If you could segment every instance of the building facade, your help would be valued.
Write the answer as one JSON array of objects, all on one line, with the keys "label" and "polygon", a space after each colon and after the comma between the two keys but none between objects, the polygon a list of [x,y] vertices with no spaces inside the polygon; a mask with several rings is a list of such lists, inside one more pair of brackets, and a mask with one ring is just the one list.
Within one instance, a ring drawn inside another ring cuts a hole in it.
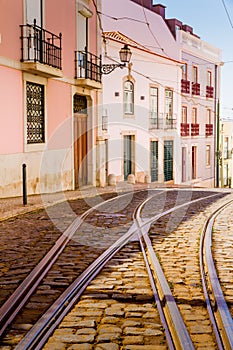
[{"label": "building facade", "polygon": [[[97,24],[97,14],[92,2],[87,0],[38,0],[34,1],[26,0],[17,1],[2,1],[0,5],[0,21],[1,25],[0,40],[0,114],[1,121],[0,138],[0,197],[17,196],[22,195],[22,166],[26,167],[28,194],[51,192],[72,189],[81,185],[96,183],[96,160],[95,147],[97,143],[96,125],[98,124],[98,117],[95,106],[99,103],[99,92],[102,87],[101,80],[101,59],[99,54],[101,41],[100,29]],[[53,13],[56,8],[56,17]]]},{"label": "building facade", "polygon": [[220,187],[227,187],[232,188],[233,186],[232,180],[233,178],[233,121],[231,120],[224,119],[220,121],[220,126],[219,149],[220,153],[219,151],[220,156],[219,163],[219,169]]},{"label": "building facade", "polygon": [[181,177],[183,183],[200,186],[209,187],[214,187],[216,182],[215,180],[216,168],[216,158],[217,108],[217,104],[220,98],[220,83],[221,51],[209,44],[203,41],[197,36],[193,32],[191,27],[184,25],[179,22],[179,26],[176,22],[176,40],[180,43],[183,63],[181,86],[182,102],[180,136],[181,134],[182,172]]},{"label": "building facade", "polygon": [[[179,59],[179,47],[161,16],[151,9],[145,8],[136,2],[122,0],[118,3],[105,0],[102,6],[103,15],[104,41],[105,54],[103,54],[103,63],[108,64],[119,62],[119,50],[126,44],[131,48],[132,56],[128,68],[117,69],[109,75],[103,76],[103,107],[108,118],[109,125],[107,145],[108,163],[108,173],[115,175],[117,181],[126,181],[132,174],[137,182],[180,183],[181,181],[180,175],[181,161],[179,131],[181,108],[180,84],[182,71],[182,63]],[[158,39],[160,46],[155,49],[155,39],[144,23],[146,18],[154,32],[156,27],[160,35]],[[110,17],[119,18],[129,18],[122,21],[116,21]],[[109,14],[106,18],[103,14]]]},{"label": "building facade", "polygon": [[[155,4],[150,0],[141,1],[137,0],[120,1],[116,4],[113,0],[103,0],[103,28],[111,34],[111,38],[104,38],[104,56],[106,62],[117,60],[117,54],[119,46],[112,50],[112,41],[118,36],[113,34],[119,32],[137,43],[157,55],[163,56],[164,62],[160,61],[141,49],[140,55],[133,50],[131,75],[132,79],[131,86],[127,82],[127,73],[119,72],[104,78],[104,103],[118,103],[122,105],[116,114],[120,118],[109,116],[110,120],[118,121],[119,129],[113,133],[121,140],[118,148],[110,153],[111,158],[117,158],[120,163],[109,169],[117,174],[119,180],[126,179],[125,162],[125,153],[131,154],[129,164],[138,163],[136,151],[125,151],[129,142],[135,143],[136,137],[133,128],[139,125],[149,134],[138,137],[136,144],[144,144],[143,148],[149,155],[143,159],[143,172],[150,175],[152,181],[164,182],[172,180],[177,184],[189,186],[198,186],[211,187],[215,186],[216,160],[216,120],[217,102],[220,96],[220,81],[221,51],[200,39],[193,31],[191,27],[176,19],[166,19],[165,6],[159,4]],[[150,117],[138,118],[135,113],[127,120],[131,125],[130,130],[122,125],[126,123],[125,102],[126,95],[130,99],[135,98],[134,102],[139,108],[148,108],[143,114]],[[127,167],[133,172],[138,180],[137,170],[128,164]],[[171,121],[171,126],[167,127],[167,118]],[[108,145],[110,150],[111,136],[110,132]],[[153,169],[159,167],[159,176]],[[177,62],[172,69],[172,60]],[[127,91],[126,83],[132,91]],[[168,173],[172,165],[172,175]],[[128,130],[128,137],[123,129]],[[146,126],[146,120],[151,122]],[[144,141],[149,138],[152,142]]]}]

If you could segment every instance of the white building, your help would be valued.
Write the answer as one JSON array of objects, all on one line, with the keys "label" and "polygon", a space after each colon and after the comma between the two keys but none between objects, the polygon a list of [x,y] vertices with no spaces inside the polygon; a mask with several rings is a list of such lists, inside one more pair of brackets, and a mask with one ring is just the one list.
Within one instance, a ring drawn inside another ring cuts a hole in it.
[{"label": "white building", "polygon": [[[103,64],[113,64],[119,61],[119,50],[127,43],[132,53],[131,62],[128,69],[115,69],[111,74],[103,76],[103,107],[104,113],[108,118],[107,154],[108,158],[107,172],[116,176],[117,181],[127,180],[129,174],[134,174],[137,182],[154,181],[161,183],[165,182],[176,183],[181,183],[181,159],[179,130],[180,130],[181,103],[180,84],[182,73],[182,63],[179,59],[179,47],[163,19],[158,14],[131,1],[120,0],[119,2],[109,1],[103,1],[103,14],[109,14],[106,18],[102,16],[104,29],[112,29],[104,32],[105,46],[105,54],[103,58]],[[145,23],[145,15],[151,26],[151,30],[159,32],[159,37],[161,47],[154,49],[155,40]],[[115,21],[108,17],[112,15],[119,18],[130,16],[138,20]]]},{"label": "white building", "polygon": [[233,186],[232,179],[233,181],[233,121],[225,119],[220,121],[220,136],[219,140],[220,162],[219,166],[220,174],[220,187],[228,187],[232,188]]},{"label": "white building", "polygon": [[221,56],[221,51],[213,46],[205,42],[195,35],[192,28],[175,19],[166,20],[172,33],[180,46],[183,64],[181,86],[182,101],[181,118],[181,128],[180,133],[181,137],[182,157],[182,173],[181,175],[182,183],[207,187],[214,187],[215,183],[216,165],[216,134],[217,104],[219,100],[220,90],[220,76]]}]

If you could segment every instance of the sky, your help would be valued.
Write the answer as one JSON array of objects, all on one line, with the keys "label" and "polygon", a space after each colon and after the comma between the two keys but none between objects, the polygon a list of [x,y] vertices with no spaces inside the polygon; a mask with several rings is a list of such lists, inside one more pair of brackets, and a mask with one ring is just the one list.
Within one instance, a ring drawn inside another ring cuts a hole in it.
[{"label": "sky", "polygon": [[220,117],[223,118],[229,117],[233,120],[233,0],[160,0],[153,3],[159,3],[166,6],[166,18],[177,18],[184,24],[190,25],[193,29],[193,32],[198,35],[201,39],[222,50],[222,60],[224,64],[221,70],[221,86],[220,109]]}]

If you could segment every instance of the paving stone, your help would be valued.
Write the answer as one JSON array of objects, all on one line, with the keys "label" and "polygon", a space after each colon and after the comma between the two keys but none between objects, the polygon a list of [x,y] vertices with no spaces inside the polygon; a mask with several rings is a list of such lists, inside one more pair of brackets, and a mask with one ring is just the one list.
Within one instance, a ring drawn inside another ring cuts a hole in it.
[{"label": "paving stone", "polygon": [[119,350],[119,345],[114,343],[108,343],[104,344],[98,344],[96,347],[95,345],[95,350]]},{"label": "paving stone", "polygon": [[124,336],[123,343],[125,345],[141,344],[143,344],[144,340],[143,336],[126,336],[125,338]]}]

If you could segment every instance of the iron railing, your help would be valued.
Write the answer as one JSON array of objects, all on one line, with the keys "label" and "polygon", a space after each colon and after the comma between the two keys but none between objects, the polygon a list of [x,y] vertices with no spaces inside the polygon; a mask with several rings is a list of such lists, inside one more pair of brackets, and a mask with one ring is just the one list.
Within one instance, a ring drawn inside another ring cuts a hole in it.
[{"label": "iron railing", "polygon": [[191,136],[198,136],[199,134],[199,124],[196,124],[192,123],[191,126]]},{"label": "iron railing", "polygon": [[192,95],[196,95],[200,96],[200,85],[201,84],[197,83],[192,82]]},{"label": "iron railing", "polygon": [[75,79],[80,78],[89,79],[101,83],[102,79],[102,71],[101,73],[102,61],[101,56],[97,56],[85,50],[86,51],[75,51]]},{"label": "iron railing", "polygon": [[213,124],[206,124],[205,127],[205,135],[208,136],[212,136],[213,134]]},{"label": "iron railing", "polygon": [[164,117],[162,113],[158,115],[154,115],[154,113],[150,113],[149,122],[149,128],[150,130],[155,129],[167,130],[172,129],[176,129],[177,127],[177,119],[173,116],[169,116],[166,114],[165,113]]},{"label": "iron railing", "polygon": [[214,96],[214,88],[211,86],[206,86],[206,98],[213,98]]},{"label": "iron railing", "polygon": [[38,62],[60,69],[63,67],[61,66],[62,60],[62,34],[56,35],[40,27],[36,23],[35,19],[33,24],[20,25],[21,29],[21,62],[30,61],[34,62]]},{"label": "iron railing", "polygon": [[223,155],[224,159],[232,159],[232,150],[226,149],[224,149]]},{"label": "iron railing", "polygon": [[180,133],[181,131],[181,136],[189,136],[190,125],[187,123],[181,123],[180,128],[181,126]]},{"label": "iron railing", "polygon": [[185,93],[189,94],[190,92],[190,81],[182,79],[181,80],[181,93]]}]

